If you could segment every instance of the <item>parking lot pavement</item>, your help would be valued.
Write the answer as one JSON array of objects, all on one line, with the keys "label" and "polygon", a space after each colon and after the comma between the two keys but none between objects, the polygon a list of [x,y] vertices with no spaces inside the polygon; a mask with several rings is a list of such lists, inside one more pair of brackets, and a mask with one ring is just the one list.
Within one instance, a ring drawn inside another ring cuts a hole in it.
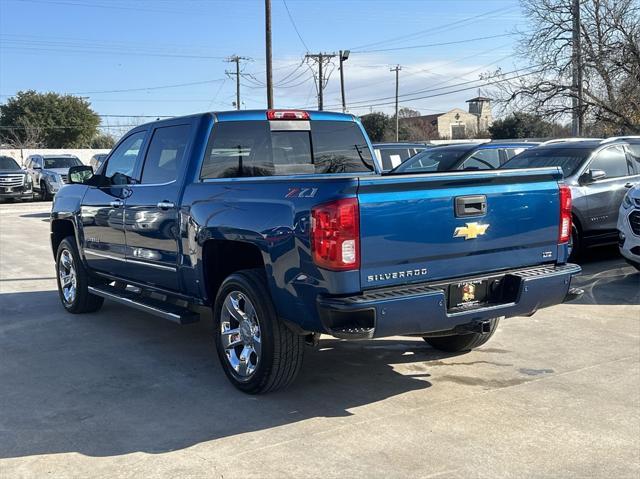
[{"label": "parking lot pavement", "polygon": [[107,302],[99,313],[80,316],[68,315],[59,304],[48,237],[48,203],[0,205],[0,472],[2,477],[284,477],[622,477],[637,478],[640,473],[640,275],[607,250],[597,252],[600,259],[586,263],[580,282],[587,292],[581,301],[542,310],[532,317],[505,320],[489,344],[466,355],[447,355],[433,351],[422,340],[402,338],[355,342],[323,339],[318,350],[309,350],[299,380],[287,391],[256,397],[240,394],[228,383],[218,365],[206,321],[183,327]]}]

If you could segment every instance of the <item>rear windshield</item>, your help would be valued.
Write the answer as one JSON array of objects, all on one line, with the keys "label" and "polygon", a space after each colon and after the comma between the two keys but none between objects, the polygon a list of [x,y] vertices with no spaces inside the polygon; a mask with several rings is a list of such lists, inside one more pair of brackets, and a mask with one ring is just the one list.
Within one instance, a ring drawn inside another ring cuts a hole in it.
[{"label": "rear windshield", "polygon": [[0,170],[20,170],[20,168],[16,161],[13,158],[9,157],[0,157]]},{"label": "rear windshield", "polygon": [[311,131],[293,130],[271,131],[269,121],[228,121],[216,124],[210,140],[201,173],[202,179],[307,174],[353,173],[373,171],[374,167],[369,148],[357,123],[341,121],[310,121]]},{"label": "rear windshield", "polygon": [[57,158],[44,158],[44,168],[47,169],[65,168],[69,168],[73,166],[79,166],[83,164],[76,158],[70,157],[59,157]]},{"label": "rear windshield", "polygon": [[470,150],[469,148],[436,148],[429,149],[417,154],[396,168],[393,172],[402,173],[420,173],[450,171],[455,169],[460,160],[465,157]]},{"label": "rear windshield", "polygon": [[570,176],[575,173],[589,156],[592,150],[585,148],[534,148],[525,151],[504,163],[501,168],[506,169],[520,169],[542,167],[553,167],[560,166],[565,177]]}]

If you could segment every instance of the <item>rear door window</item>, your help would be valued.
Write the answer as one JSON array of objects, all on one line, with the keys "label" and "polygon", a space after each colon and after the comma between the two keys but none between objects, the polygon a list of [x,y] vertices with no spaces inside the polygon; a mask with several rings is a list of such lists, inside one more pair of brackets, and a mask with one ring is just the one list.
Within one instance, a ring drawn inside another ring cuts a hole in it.
[{"label": "rear door window", "polygon": [[179,125],[157,128],[154,132],[147,153],[142,174],[141,183],[146,184],[161,184],[170,182],[175,180],[183,164],[185,151],[190,135],[191,128],[190,125]]},{"label": "rear door window", "polygon": [[595,159],[590,163],[589,168],[591,170],[601,170],[605,172],[607,178],[613,178],[627,176],[633,174],[633,170],[630,162],[626,157],[624,149],[620,146],[611,146],[599,152]]},{"label": "rear door window", "polygon": [[218,123],[213,130],[201,172],[201,178],[205,179],[327,173],[367,172],[373,170],[373,163],[370,152],[363,135],[356,122],[324,121],[311,122],[311,130],[287,130],[271,131],[269,121],[228,121]]}]

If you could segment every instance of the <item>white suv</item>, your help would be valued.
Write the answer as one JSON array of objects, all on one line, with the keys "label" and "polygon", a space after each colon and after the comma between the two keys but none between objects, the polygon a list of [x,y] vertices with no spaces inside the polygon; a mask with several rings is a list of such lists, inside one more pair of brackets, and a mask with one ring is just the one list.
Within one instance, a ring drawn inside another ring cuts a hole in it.
[{"label": "white suv", "polygon": [[619,237],[619,248],[621,253],[628,262],[640,270],[640,184],[637,184],[627,192],[620,207],[617,226]]}]

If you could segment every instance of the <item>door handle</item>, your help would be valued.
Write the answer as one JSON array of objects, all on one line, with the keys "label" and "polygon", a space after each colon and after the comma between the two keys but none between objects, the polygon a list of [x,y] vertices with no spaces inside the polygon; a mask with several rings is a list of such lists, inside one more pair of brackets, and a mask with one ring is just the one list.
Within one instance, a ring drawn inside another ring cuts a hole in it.
[{"label": "door handle", "polygon": [[173,202],[167,201],[161,201],[157,203],[157,208],[161,209],[162,210],[166,210],[175,208],[175,204]]},{"label": "door handle", "polygon": [[629,182],[625,184],[624,187],[627,188],[632,188],[634,186],[633,183]]},{"label": "door handle", "polygon": [[118,208],[122,206],[123,205],[123,201],[121,200],[114,200],[109,203],[112,208]]}]

